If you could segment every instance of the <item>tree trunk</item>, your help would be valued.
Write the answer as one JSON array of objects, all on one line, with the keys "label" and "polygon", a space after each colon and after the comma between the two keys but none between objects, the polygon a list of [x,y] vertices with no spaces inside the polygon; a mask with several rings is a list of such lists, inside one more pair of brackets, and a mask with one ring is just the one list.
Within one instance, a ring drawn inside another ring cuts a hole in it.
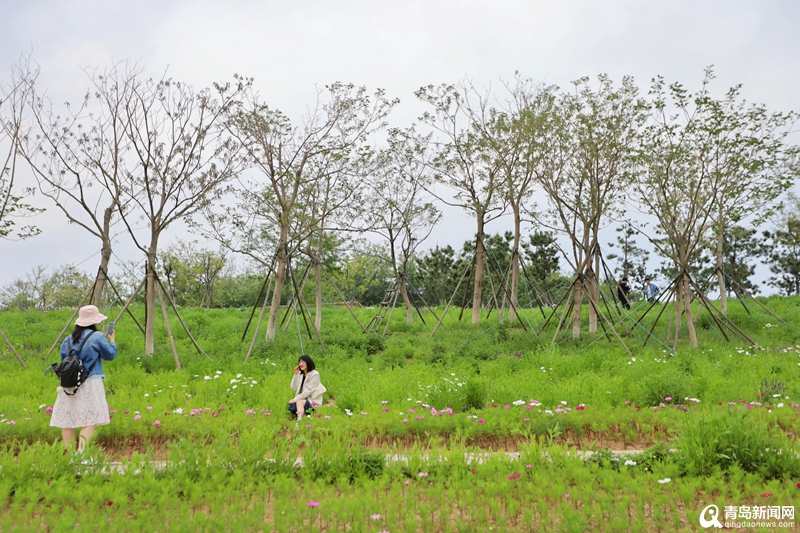
[{"label": "tree trunk", "polygon": [[698,347],[698,342],[696,332],[694,325],[691,307],[690,279],[688,273],[684,270],[683,281],[683,288],[684,286],[683,294],[686,316],[686,320],[692,347]]},{"label": "tree trunk", "polygon": [[108,270],[108,266],[110,262],[111,252],[112,252],[110,239],[106,237],[103,240],[103,248],[101,252],[101,261],[92,297],[91,304],[101,308],[101,301],[107,278],[106,274]]},{"label": "tree trunk", "polygon": [[99,307],[101,306],[101,300],[104,290],[107,277],[108,267],[112,251],[110,232],[111,221],[117,205],[116,200],[110,206],[104,210],[103,221],[102,246],[100,268],[97,278],[92,298],[92,305]]},{"label": "tree trunk", "polygon": [[577,340],[580,338],[581,328],[582,303],[584,288],[584,284],[583,280],[579,280],[575,285],[574,297],[573,314],[572,320],[573,324],[573,339]]},{"label": "tree trunk", "polygon": [[476,248],[476,261],[473,298],[472,317],[472,323],[477,324],[480,320],[482,297],[482,292],[485,250],[483,241],[484,237],[484,213],[478,213],[478,226]]},{"label": "tree trunk", "polygon": [[675,328],[673,340],[673,350],[674,352],[677,348],[681,325],[683,310],[683,292],[684,288],[682,280],[676,280],[675,285]]},{"label": "tree trunk", "polygon": [[288,259],[287,250],[288,226],[284,225],[281,229],[281,236],[277,253],[275,280],[274,290],[271,304],[266,333],[266,340],[275,340],[281,298],[283,286],[286,278],[286,270]]},{"label": "tree trunk", "polygon": [[727,317],[727,295],[723,270],[724,232],[724,226],[722,220],[722,213],[720,213],[720,219],[718,223],[718,230],[716,252],[716,273],[719,286],[721,311]]},{"label": "tree trunk", "polygon": [[[512,253],[511,276],[511,290],[509,312],[509,322],[513,324],[516,319],[516,307],[518,303],[519,271],[519,250],[521,235],[521,225],[520,208],[516,204],[512,206],[514,219],[514,237]],[[505,302],[505,292],[504,294],[504,304]]]},{"label": "tree trunk", "polygon": [[156,297],[155,280],[157,241],[157,235],[153,235],[148,252],[146,274],[145,303],[146,307],[145,330],[145,354],[151,356],[154,354],[154,334],[155,312],[155,301]]},{"label": "tree trunk", "polygon": [[323,231],[325,230],[320,229],[314,270],[315,274],[315,317],[314,326],[317,332],[321,331],[322,313],[322,296],[321,259],[323,247]]},{"label": "tree trunk", "polygon": [[413,310],[412,303],[409,297],[407,288],[404,276],[400,276],[397,281],[400,292],[403,298],[404,303],[406,307],[406,318],[407,324],[412,324],[413,320]]}]

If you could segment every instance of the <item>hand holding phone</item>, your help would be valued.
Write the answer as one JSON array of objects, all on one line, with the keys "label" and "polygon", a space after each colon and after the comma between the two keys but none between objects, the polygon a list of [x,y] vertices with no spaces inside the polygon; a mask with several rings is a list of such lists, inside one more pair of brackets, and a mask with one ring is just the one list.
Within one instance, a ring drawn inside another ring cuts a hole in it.
[{"label": "hand holding phone", "polygon": [[113,321],[108,323],[108,329],[106,335],[109,336],[113,334],[115,329],[115,321],[114,323]]}]

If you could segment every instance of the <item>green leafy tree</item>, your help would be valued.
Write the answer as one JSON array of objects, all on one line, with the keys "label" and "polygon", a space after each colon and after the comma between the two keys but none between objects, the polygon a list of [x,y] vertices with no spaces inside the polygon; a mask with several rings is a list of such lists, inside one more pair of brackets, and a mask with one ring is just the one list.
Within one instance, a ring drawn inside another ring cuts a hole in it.
[{"label": "green leafy tree", "polygon": [[416,266],[412,282],[429,304],[443,306],[448,302],[455,288],[455,284],[463,272],[465,265],[460,265],[456,260],[456,251],[449,245],[443,247],[437,246],[425,252],[416,254],[415,259]]},{"label": "green leafy tree", "polygon": [[789,194],[786,207],[774,217],[774,228],[770,231],[765,231],[763,234],[767,241],[766,249],[768,258],[767,262],[773,275],[767,282],[771,286],[780,290],[783,295],[800,295],[800,199],[797,195]]}]

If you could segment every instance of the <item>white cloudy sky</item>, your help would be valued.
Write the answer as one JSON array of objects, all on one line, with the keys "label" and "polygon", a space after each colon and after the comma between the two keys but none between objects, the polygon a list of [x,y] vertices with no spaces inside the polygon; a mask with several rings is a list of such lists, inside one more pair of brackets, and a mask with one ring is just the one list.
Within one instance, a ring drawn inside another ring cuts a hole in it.
[{"label": "white cloudy sky", "polygon": [[[512,77],[516,71],[529,78],[563,86],[581,76],[608,73],[614,80],[632,74],[643,89],[656,74],[696,89],[705,66],[714,65],[717,76],[714,87],[719,93],[741,82],[746,100],[765,103],[773,110],[800,110],[800,2],[793,0],[493,0],[364,1],[360,0],[229,1],[151,0],[0,0],[0,76],[5,77],[22,52],[30,52],[41,68],[40,83],[57,102],[80,97],[88,85],[81,66],[106,66],[121,59],[138,58],[154,76],[167,69],[172,77],[201,87],[236,73],[253,77],[265,101],[297,118],[315,93],[315,87],[338,81],[383,88],[402,101],[392,119],[398,126],[410,123],[422,111],[412,92],[424,85],[458,81],[467,76],[479,85]],[[100,246],[76,227],[68,227],[55,207],[35,220],[45,233],[26,242],[0,241],[0,284],[21,276],[36,264],[80,263],[95,254]],[[474,233],[468,220],[458,212],[448,211],[445,221],[433,234],[428,244],[460,244]],[[129,259],[139,256],[124,238],[117,245],[117,254]],[[81,266],[93,272],[97,261],[89,260]],[[505,227],[500,223],[487,229],[493,232]]]}]

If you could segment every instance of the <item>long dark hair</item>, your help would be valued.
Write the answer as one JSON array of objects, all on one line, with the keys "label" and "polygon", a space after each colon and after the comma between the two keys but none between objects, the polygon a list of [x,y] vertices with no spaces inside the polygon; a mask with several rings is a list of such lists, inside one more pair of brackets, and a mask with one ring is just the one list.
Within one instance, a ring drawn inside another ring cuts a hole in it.
[{"label": "long dark hair", "polygon": [[307,355],[303,355],[299,357],[298,362],[298,364],[301,360],[305,362],[307,366],[307,370],[305,374],[314,370],[315,370],[315,364],[311,358]]},{"label": "long dark hair", "polygon": [[76,325],[71,335],[73,345],[77,345],[80,340],[82,336],[84,331],[88,329],[88,330],[97,331],[96,326],[97,325],[83,326]]}]

